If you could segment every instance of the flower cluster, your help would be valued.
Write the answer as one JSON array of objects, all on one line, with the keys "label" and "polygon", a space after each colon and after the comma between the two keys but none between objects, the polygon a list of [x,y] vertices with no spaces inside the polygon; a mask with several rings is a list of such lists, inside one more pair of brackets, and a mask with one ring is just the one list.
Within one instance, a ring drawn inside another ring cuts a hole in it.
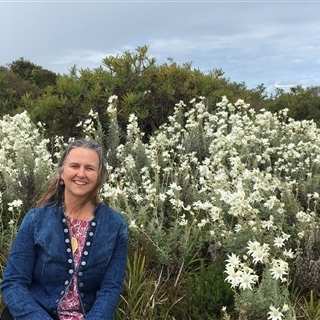
[{"label": "flower cluster", "polygon": [[[126,216],[131,233],[131,242],[155,248],[159,263],[174,266],[178,263],[182,264],[207,250],[206,256],[216,257],[215,251],[226,254],[226,279],[234,289],[247,292],[259,287],[261,278],[266,271],[281,285],[287,285],[292,277],[291,268],[300,252],[303,244],[319,223],[317,208],[319,194],[312,189],[314,180],[319,178],[320,158],[320,131],[312,121],[295,121],[287,118],[287,109],[275,115],[265,110],[257,112],[242,100],[231,104],[225,96],[214,108],[208,105],[202,96],[187,104],[181,101],[175,105],[172,116],[151,136],[146,138],[139,128],[137,116],[129,116],[125,143],[120,143],[117,121],[117,96],[111,96],[107,110],[110,120],[107,141],[108,179],[100,195],[104,201]],[[49,174],[62,147],[51,157],[46,148],[47,141],[42,138],[38,127],[33,125],[25,112],[13,117],[6,116],[0,122],[0,172],[9,185],[19,184],[19,179],[32,171],[40,176],[40,172]],[[94,127],[100,124],[97,115],[93,110],[87,120],[81,123],[85,135],[101,138],[101,132]],[[273,304],[264,314],[271,319],[281,319],[283,310]],[[56,137],[55,144],[61,146],[61,138]],[[12,199],[21,199],[15,193]]]},{"label": "flower cluster", "polygon": [[[277,115],[264,110],[258,113],[241,99],[232,105],[225,96],[213,112],[209,110],[203,97],[191,101],[188,105],[181,101],[175,106],[173,115],[168,119],[168,123],[160,127],[147,143],[142,142],[142,134],[138,129],[136,117],[132,115],[129,120],[127,143],[117,146],[117,159],[121,166],[111,168],[109,178],[104,189],[103,198],[123,213],[128,219],[133,232],[146,232],[154,244],[166,253],[167,261],[173,259],[172,254],[181,251],[181,243],[188,243],[192,247],[201,247],[201,243],[210,243],[210,250],[221,249],[229,253],[229,260],[233,253],[238,257],[244,256],[244,262],[227,261],[226,267],[227,279],[232,286],[245,290],[259,285],[260,271],[266,269],[277,280],[284,284],[290,281],[290,266],[307,231],[306,226],[316,225],[317,218],[314,212],[318,200],[317,196],[307,197],[306,206],[298,201],[295,190],[299,190],[301,180],[312,179],[319,169],[320,149],[319,131],[312,121],[295,121],[287,118],[286,109]],[[176,240],[169,247],[167,238]]]}]

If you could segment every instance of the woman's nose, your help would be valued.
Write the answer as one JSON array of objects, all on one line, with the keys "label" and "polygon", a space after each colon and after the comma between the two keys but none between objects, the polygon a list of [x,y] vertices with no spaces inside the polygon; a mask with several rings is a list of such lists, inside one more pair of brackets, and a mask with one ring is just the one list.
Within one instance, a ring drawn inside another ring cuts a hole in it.
[{"label": "woman's nose", "polygon": [[80,178],[81,177],[85,176],[85,172],[84,168],[80,167],[78,170],[77,174]]}]

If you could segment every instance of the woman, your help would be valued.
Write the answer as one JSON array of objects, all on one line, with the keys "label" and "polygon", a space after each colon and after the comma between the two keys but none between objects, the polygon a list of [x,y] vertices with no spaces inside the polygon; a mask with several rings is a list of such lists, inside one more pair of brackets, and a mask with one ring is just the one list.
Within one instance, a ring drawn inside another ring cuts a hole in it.
[{"label": "woman", "polygon": [[112,320],[122,291],[125,275],[127,252],[127,226],[123,217],[99,201],[98,194],[105,180],[106,172],[102,150],[96,143],[86,140],[76,140],[67,147],[59,161],[56,173],[50,182],[47,190],[38,201],[36,208],[30,210],[23,219],[10,253],[1,286],[4,301],[7,307],[2,319],[9,313],[14,319],[43,320],[49,319],[70,320]]}]

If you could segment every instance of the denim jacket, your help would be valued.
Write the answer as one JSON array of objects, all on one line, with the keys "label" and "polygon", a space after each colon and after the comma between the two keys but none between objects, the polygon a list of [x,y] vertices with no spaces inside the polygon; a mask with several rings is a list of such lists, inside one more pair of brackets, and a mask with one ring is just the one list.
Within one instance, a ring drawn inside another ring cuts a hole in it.
[{"label": "denim jacket", "polygon": [[30,210],[23,219],[9,256],[7,266],[4,272],[1,287],[3,298],[14,318],[18,320],[37,320],[58,319],[58,307],[66,292],[74,274],[78,276],[78,290],[82,307],[86,320],[112,320],[122,291],[125,276],[127,252],[127,226],[124,218],[119,214],[103,204],[99,204],[95,210],[94,217],[90,222],[89,228],[81,260],[77,269],[75,269],[67,220],[63,212],[62,206],[44,206]]}]

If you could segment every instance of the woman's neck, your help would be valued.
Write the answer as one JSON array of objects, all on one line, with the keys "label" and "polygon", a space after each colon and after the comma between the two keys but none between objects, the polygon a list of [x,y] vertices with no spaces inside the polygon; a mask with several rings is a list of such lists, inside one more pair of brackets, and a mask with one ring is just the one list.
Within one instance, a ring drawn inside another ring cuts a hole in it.
[{"label": "woman's neck", "polygon": [[91,202],[88,202],[84,204],[85,205],[79,203],[79,204],[65,202],[65,215],[71,218],[74,218],[82,220],[89,220],[93,218],[94,216],[95,205]]}]

